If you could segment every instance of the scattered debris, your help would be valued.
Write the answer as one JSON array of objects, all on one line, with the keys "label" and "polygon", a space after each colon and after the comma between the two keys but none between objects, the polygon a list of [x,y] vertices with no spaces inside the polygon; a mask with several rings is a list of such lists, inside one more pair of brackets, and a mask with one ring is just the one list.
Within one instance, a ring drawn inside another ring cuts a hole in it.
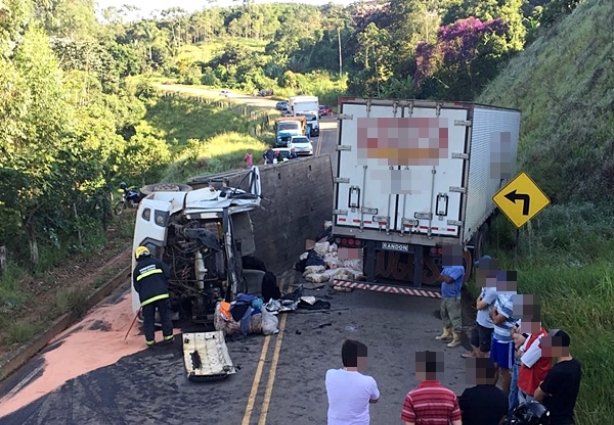
[{"label": "scattered debris", "polygon": [[314,329],[320,329],[325,327],[332,326],[332,323],[323,323],[325,324],[321,324],[313,328]]},{"label": "scattered debris", "polygon": [[303,273],[303,277],[307,282],[319,284],[328,282],[336,279],[343,280],[362,280],[364,277],[362,273],[362,261],[359,259],[343,259],[339,258],[338,248],[337,244],[329,242],[329,238],[325,236],[319,242],[313,243],[309,240],[306,241],[306,247],[314,247],[300,256],[300,261],[295,265],[295,269]]}]

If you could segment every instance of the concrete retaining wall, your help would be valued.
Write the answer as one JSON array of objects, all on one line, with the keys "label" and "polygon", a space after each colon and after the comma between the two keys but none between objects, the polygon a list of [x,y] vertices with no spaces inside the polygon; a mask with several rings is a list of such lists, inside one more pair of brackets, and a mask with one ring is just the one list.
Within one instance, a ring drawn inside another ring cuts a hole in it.
[{"label": "concrete retaining wall", "polygon": [[331,164],[329,155],[324,155],[281,163],[261,168],[262,193],[264,198],[261,204],[262,208],[251,214],[255,231],[257,256],[275,273],[281,273],[293,266],[304,249],[306,239],[313,239],[324,230],[324,221],[331,220],[333,204],[333,181]]},{"label": "concrete retaining wall", "polygon": [[[330,155],[296,159],[277,164],[260,166],[262,197],[261,208],[251,213],[254,228],[256,248],[256,256],[264,262],[268,269],[279,275],[293,266],[304,249],[306,239],[312,239],[322,233],[324,222],[332,218],[333,198],[333,181]],[[239,173],[235,172],[217,175],[226,179],[229,185],[246,189],[245,172]],[[189,183],[194,188],[202,187],[197,178]]]}]

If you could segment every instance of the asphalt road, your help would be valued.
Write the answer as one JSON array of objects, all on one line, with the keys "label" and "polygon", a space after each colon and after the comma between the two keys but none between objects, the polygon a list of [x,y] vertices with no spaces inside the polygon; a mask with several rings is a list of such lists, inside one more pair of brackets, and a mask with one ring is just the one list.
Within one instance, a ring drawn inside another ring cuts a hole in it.
[{"label": "asphalt road", "polygon": [[[318,291],[306,291],[330,302],[331,310],[312,311],[300,310],[289,313],[280,322],[281,333],[273,337],[253,336],[226,342],[231,358],[240,369],[237,374],[217,383],[192,383],[186,379],[178,339],[175,346],[144,351],[122,358],[116,363],[70,380],[57,389],[0,420],[1,425],[42,424],[129,424],[158,423],[173,424],[222,422],[229,425],[288,425],[303,425],[322,424],[326,422],[327,402],[323,379],[327,369],[341,367],[340,348],[344,338],[355,338],[369,346],[369,372],[377,381],[382,395],[380,401],[370,407],[373,425],[400,423],[399,417],[403,398],[407,391],[416,385],[413,366],[414,351],[428,349],[445,351],[445,371],[442,382],[459,393],[465,387],[463,364],[459,356],[463,348],[449,349],[433,338],[440,330],[440,323],[433,313],[438,309],[438,300],[359,291],[337,294],[325,288]],[[263,373],[255,380],[259,368]],[[100,332],[105,332],[106,326],[100,326]]]},{"label": "asphalt road", "polygon": [[266,108],[275,108],[277,101],[269,98],[263,97],[253,96],[237,93],[231,91],[226,95],[222,95],[220,90],[216,90],[206,89],[194,86],[174,84],[157,84],[155,87],[162,91],[176,92],[212,98],[226,99],[230,101],[250,106]]}]

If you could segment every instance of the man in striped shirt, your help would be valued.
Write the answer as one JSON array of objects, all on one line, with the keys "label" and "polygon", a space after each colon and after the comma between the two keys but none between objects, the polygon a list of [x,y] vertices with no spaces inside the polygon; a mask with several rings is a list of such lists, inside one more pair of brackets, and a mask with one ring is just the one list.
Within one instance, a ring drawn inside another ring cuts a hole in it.
[{"label": "man in striped shirt", "polygon": [[512,333],[518,318],[514,318],[514,299],[517,287],[515,271],[502,271],[497,274],[497,298],[493,309],[490,313],[491,317],[495,326],[494,329],[490,357],[496,365],[501,389],[509,395],[511,378],[511,369],[513,366],[515,350]]},{"label": "man in striped shirt", "polygon": [[407,394],[402,408],[401,419],[405,425],[461,425],[461,413],[457,397],[453,391],[443,386],[437,379],[437,374],[443,372],[443,352],[423,351],[425,352],[416,352],[416,376],[421,383]]}]

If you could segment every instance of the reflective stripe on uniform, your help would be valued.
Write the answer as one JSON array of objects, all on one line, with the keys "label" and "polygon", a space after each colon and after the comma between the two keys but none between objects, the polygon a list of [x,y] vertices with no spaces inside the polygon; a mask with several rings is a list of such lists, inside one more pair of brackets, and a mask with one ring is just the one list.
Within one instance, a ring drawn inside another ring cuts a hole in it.
[{"label": "reflective stripe on uniform", "polygon": [[163,273],[163,270],[161,269],[154,269],[143,273],[136,277],[136,281],[139,281],[146,277],[150,276],[150,275]]},{"label": "reflective stripe on uniform", "polygon": [[146,341],[146,343],[149,347],[150,346],[155,344],[155,340],[151,341]]},{"label": "reflective stripe on uniform", "polygon": [[159,300],[170,298],[168,293],[165,294],[163,294],[155,296],[146,300],[141,303],[141,306],[144,306]]},{"label": "reflective stripe on uniform", "polygon": [[174,337],[174,335],[168,335],[170,336],[165,336],[164,339],[165,341],[172,340]]}]

